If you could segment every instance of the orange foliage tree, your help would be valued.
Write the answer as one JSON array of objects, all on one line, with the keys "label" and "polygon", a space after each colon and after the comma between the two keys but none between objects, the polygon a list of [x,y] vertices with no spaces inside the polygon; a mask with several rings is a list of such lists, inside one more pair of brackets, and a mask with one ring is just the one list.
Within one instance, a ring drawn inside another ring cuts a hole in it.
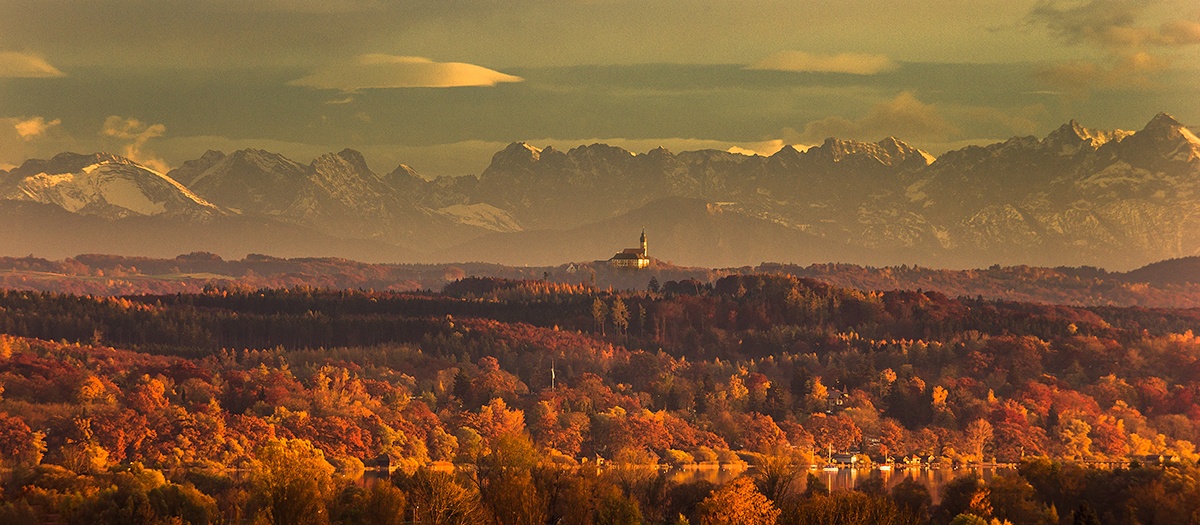
[{"label": "orange foliage tree", "polygon": [[775,523],[781,512],[768,498],[760,493],[751,479],[747,477],[739,477],[716,490],[697,507],[701,525],[770,525]]}]

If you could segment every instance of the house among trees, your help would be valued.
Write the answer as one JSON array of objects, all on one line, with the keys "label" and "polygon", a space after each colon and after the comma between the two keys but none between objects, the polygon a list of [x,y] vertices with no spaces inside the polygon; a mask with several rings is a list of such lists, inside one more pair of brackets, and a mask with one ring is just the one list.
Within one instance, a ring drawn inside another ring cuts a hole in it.
[{"label": "house among trees", "polygon": [[1153,465],[1161,465],[1166,463],[1179,461],[1180,457],[1167,453],[1162,454],[1132,454],[1129,456],[1131,460],[1140,462],[1144,464]]},{"label": "house among trees", "polygon": [[614,255],[608,262],[615,267],[634,268],[636,269],[648,267],[650,263],[650,259],[647,254],[647,240],[644,228],[640,238],[641,248],[628,248]]},{"label": "house among trees", "polygon": [[390,472],[396,469],[396,461],[392,456],[386,453],[382,453],[377,456],[374,459],[375,468],[382,471]]},{"label": "house among trees", "polygon": [[860,459],[858,454],[854,453],[834,453],[830,458],[833,463],[837,465],[843,465],[854,466]]},{"label": "house among trees", "polygon": [[850,400],[850,396],[843,387],[843,390],[830,390],[827,399],[827,408],[826,412],[830,414],[840,411],[846,407]]}]

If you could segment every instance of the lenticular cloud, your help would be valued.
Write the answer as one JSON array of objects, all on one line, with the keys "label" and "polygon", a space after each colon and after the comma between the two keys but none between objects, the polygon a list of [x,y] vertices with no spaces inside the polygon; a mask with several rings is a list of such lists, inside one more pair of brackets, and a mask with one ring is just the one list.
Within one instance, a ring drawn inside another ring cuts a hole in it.
[{"label": "lenticular cloud", "polygon": [[66,75],[42,58],[27,54],[14,52],[0,52],[0,77],[17,78],[47,78],[62,77]]},{"label": "lenticular cloud", "polygon": [[395,56],[379,54],[360,55],[348,63],[331,64],[319,69],[309,76],[293,81],[291,85],[311,87],[319,89],[335,89],[347,92],[376,88],[410,88],[419,87],[434,88],[476,86],[493,86],[502,82],[522,82],[522,78],[505,74],[476,65],[456,62],[441,63],[420,57]]}]

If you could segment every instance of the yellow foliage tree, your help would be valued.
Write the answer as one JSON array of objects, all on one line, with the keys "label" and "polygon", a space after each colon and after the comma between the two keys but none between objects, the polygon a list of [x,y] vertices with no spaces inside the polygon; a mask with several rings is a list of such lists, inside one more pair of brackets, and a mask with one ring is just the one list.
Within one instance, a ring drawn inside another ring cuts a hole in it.
[{"label": "yellow foliage tree", "polygon": [[967,450],[971,455],[973,461],[979,462],[983,462],[984,458],[983,452],[985,447],[993,438],[993,428],[985,419],[978,419],[969,424],[964,434],[964,437]]},{"label": "yellow foliage tree", "polygon": [[746,387],[743,378],[747,375],[747,371],[743,367],[738,373],[731,376],[727,389],[730,400],[740,400],[744,398],[748,395],[749,391]]},{"label": "yellow foliage tree", "polygon": [[770,525],[775,523],[781,512],[768,498],[760,493],[751,479],[747,477],[739,477],[716,490],[697,507],[701,525]]},{"label": "yellow foliage tree", "polygon": [[935,386],[932,393],[932,403],[935,409],[944,409],[948,395],[948,391],[941,386]]},{"label": "yellow foliage tree", "polygon": [[111,396],[107,391],[105,384],[97,376],[88,376],[79,386],[76,397],[80,403],[91,403],[95,402],[102,403],[111,400]]},{"label": "yellow foliage tree", "polygon": [[325,503],[334,489],[332,477],[334,468],[325,458],[321,450],[314,447],[309,441],[301,439],[268,439],[256,452],[256,457],[251,474],[251,478],[260,512],[260,517],[275,525],[292,524],[319,524],[328,523],[329,519]]},{"label": "yellow foliage tree", "polygon": [[822,384],[820,377],[814,377],[808,398],[809,407],[811,411],[825,411],[828,396],[828,388]]},{"label": "yellow foliage tree", "polygon": [[1060,423],[1058,430],[1059,437],[1066,449],[1066,453],[1070,458],[1078,460],[1089,459],[1092,455],[1091,449],[1092,439],[1088,436],[1093,428],[1087,423],[1078,419],[1069,419]]}]

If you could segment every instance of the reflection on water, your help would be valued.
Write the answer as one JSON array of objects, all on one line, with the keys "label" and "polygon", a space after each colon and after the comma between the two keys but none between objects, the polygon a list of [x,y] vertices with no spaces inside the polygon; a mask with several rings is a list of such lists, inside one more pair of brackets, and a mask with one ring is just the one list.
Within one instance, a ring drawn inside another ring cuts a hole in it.
[{"label": "reflection on water", "polygon": [[707,481],[717,485],[723,484],[748,472],[745,467],[732,467],[727,466],[722,468],[678,469],[667,470],[666,475],[670,483],[681,484],[699,481]]},{"label": "reflection on water", "polygon": [[343,478],[349,480],[355,485],[366,489],[370,489],[380,482],[388,482],[390,479],[390,473],[385,470],[368,469],[362,472],[360,476],[356,477],[352,476],[343,476]]},{"label": "reflection on water", "polygon": [[[896,468],[890,471],[882,471],[878,469],[839,469],[835,471],[826,471],[819,468],[806,471],[814,474],[832,490],[852,490],[861,482],[874,477],[882,477],[888,490],[910,477],[927,488],[935,504],[940,501],[942,488],[946,483],[975,471],[985,482],[998,475],[1011,476],[1016,474],[1016,469],[1011,467],[964,467],[934,469],[922,468]],[[703,480],[719,485],[743,475],[753,473],[753,467],[746,469],[739,468],[673,469],[666,472],[669,482],[679,484],[694,482]],[[388,479],[388,472],[368,470],[352,482],[360,487],[369,488],[380,481]],[[802,493],[806,488],[806,474],[802,474],[798,480],[798,485],[794,490]]]},{"label": "reflection on water", "polygon": [[[935,504],[940,501],[942,487],[953,479],[975,472],[985,481],[989,481],[997,475],[1010,476],[1017,474],[1013,467],[963,467],[961,468],[942,468],[938,469],[918,468],[911,469],[899,468],[889,471],[883,471],[876,469],[839,469],[835,471],[826,471],[819,468],[806,471],[814,474],[832,490],[852,490],[861,482],[874,477],[881,477],[889,490],[906,479],[911,478],[927,488]],[[752,466],[750,470],[673,470],[668,475],[671,481],[677,483],[685,483],[702,480],[720,484],[753,471]],[[795,489],[799,493],[807,489],[806,474],[802,474]]]}]

